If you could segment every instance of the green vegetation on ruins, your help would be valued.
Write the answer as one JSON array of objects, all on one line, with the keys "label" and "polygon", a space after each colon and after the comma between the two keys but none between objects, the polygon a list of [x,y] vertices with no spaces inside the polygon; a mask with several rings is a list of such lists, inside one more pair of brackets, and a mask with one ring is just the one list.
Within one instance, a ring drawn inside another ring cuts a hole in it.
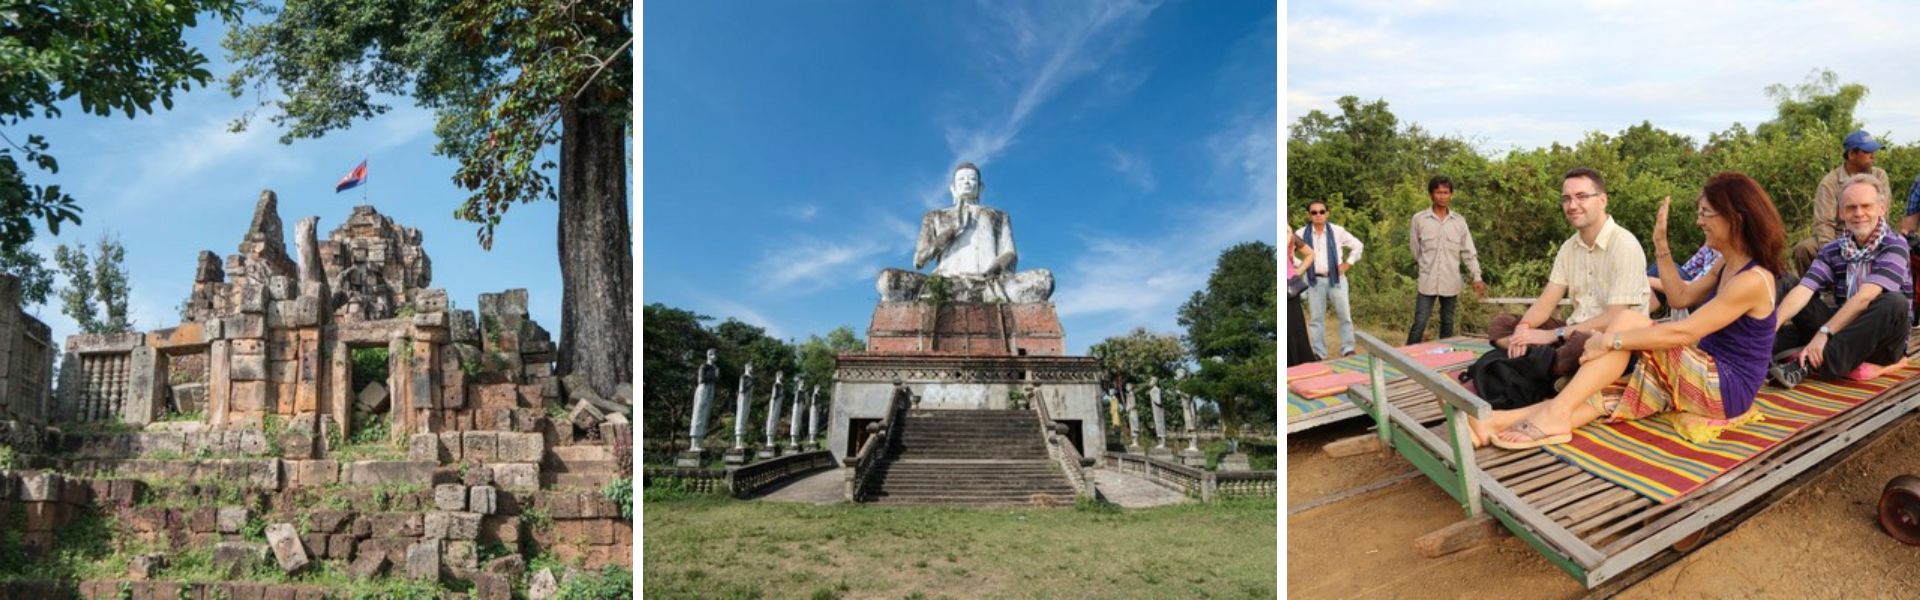
[{"label": "green vegetation on ruins", "polygon": [[[1274,597],[1276,501],[1228,499],[1219,503],[1130,510],[1002,510],[811,505],[744,501],[657,493],[658,486],[646,489],[645,596],[649,598],[872,597],[1036,597],[1036,590],[1053,590],[1059,598]],[[721,569],[727,564],[755,564],[753,569]],[[1168,540],[1207,540],[1203,543],[1172,543]]]},{"label": "green vegetation on ruins", "polygon": [[[1860,83],[1843,83],[1832,71],[1820,71],[1798,85],[1770,85],[1763,93],[1777,105],[1775,117],[1752,128],[1737,122],[1701,141],[1641,121],[1612,134],[1595,131],[1576,141],[1494,153],[1461,136],[1435,134],[1392,114],[1385,99],[1340,98],[1336,114],[1313,110],[1288,127],[1286,196],[1289,214],[1302,219],[1309,201],[1328,201],[1331,221],[1345,227],[1366,245],[1366,256],[1349,275],[1368,291],[1351,297],[1355,326],[1390,340],[1402,338],[1411,324],[1416,268],[1407,240],[1411,217],[1430,205],[1424,186],[1431,175],[1446,174],[1456,182],[1454,208],[1469,222],[1492,297],[1533,297],[1545,283],[1556,247],[1572,234],[1557,204],[1561,174],[1576,166],[1594,167],[1608,179],[1609,214],[1645,241],[1662,197],[1673,197],[1672,215],[1690,215],[1700,186],[1714,173],[1733,169],[1759,180],[1778,206],[1792,242],[1810,235],[1812,198],[1820,178],[1842,162],[1841,140],[1849,131],[1866,128],[1854,113],[1869,89]],[[1898,201],[1920,168],[1920,142],[1888,143],[1876,155],[1876,165],[1889,172]],[[1698,227],[1674,226],[1669,235],[1676,257],[1690,256],[1703,241]],[[1471,330],[1483,330],[1491,311],[1477,302],[1462,302],[1460,322]]]}]

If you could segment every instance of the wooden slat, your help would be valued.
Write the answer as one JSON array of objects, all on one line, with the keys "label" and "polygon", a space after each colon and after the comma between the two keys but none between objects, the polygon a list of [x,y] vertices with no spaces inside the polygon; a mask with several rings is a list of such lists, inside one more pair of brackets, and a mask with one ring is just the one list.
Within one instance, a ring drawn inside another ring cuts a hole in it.
[{"label": "wooden slat", "polygon": [[1582,470],[1578,473],[1560,482],[1538,489],[1526,492],[1520,496],[1530,503],[1540,502],[1544,499],[1559,498],[1564,494],[1585,486],[1589,486],[1601,479]]},{"label": "wooden slat", "polygon": [[1619,489],[1618,486],[1609,481],[1595,477],[1595,479],[1577,487],[1560,497],[1541,498],[1537,507],[1543,514],[1578,502],[1611,489]]},{"label": "wooden slat", "polygon": [[1509,490],[1482,473],[1479,478],[1479,483],[1487,499],[1499,505],[1511,516],[1535,531],[1545,542],[1559,550],[1585,569],[1591,569],[1604,563],[1606,557],[1590,546],[1555,523],[1542,512],[1523,502]]},{"label": "wooden slat", "polygon": [[1644,497],[1635,497],[1599,515],[1574,524],[1569,528],[1577,535],[1581,535],[1584,540],[1587,533],[1615,520],[1637,511],[1641,511],[1655,504]]},{"label": "wooden slat", "polygon": [[1562,464],[1557,468],[1542,471],[1526,478],[1504,481],[1502,483],[1524,498],[1528,492],[1548,486],[1570,478],[1579,473],[1584,473],[1584,471],[1571,465]]},{"label": "wooden slat", "polygon": [[1530,451],[1527,458],[1502,466],[1496,469],[1490,468],[1485,471],[1497,481],[1505,479],[1516,474],[1554,465],[1561,463],[1557,458],[1544,452]]},{"label": "wooden slat", "polygon": [[1557,521],[1570,525],[1605,512],[1639,497],[1637,493],[1625,488],[1615,487],[1602,493],[1549,513]]}]

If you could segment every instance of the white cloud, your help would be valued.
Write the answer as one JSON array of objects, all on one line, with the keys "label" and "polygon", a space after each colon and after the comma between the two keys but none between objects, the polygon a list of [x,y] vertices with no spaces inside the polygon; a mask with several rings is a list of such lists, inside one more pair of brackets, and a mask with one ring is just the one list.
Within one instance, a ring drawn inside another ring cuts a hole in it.
[{"label": "white cloud", "polygon": [[694,312],[716,317],[715,325],[730,318],[764,329],[769,337],[777,339],[785,339],[786,333],[770,319],[763,314],[745,304],[716,297],[702,297],[697,300],[704,306]]},{"label": "white cloud", "polygon": [[1589,131],[1615,132],[1645,120],[1699,140],[1738,121],[1750,126],[1773,116],[1774,106],[1761,90],[1774,83],[1799,84],[1813,69],[1832,68],[1844,81],[1864,83],[1872,90],[1856,114],[1872,131],[1920,136],[1920,115],[1908,108],[1920,103],[1920,67],[1905,58],[1920,52],[1920,44],[1899,25],[1920,19],[1920,4],[1863,0],[1841,6],[1811,3],[1753,3],[1716,0],[1701,3],[1591,1],[1570,6],[1509,1],[1454,5],[1438,3],[1413,10],[1398,4],[1293,3],[1287,30],[1288,89],[1286,115],[1289,124],[1313,109],[1332,110],[1334,98],[1351,95],[1367,100],[1385,98],[1402,123],[1415,122],[1432,131],[1480,137],[1483,152],[1576,141]]},{"label": "white cloud", "polygon": [[1093,341],[1143,325],[1155,330],[1172,330],[1177,307],[1203,286],[1220,252],[1235,243],[1272,239],[1278,217],[1275,166],[1275,113],[1270,110],[1233,118],[1226,128],[1208,137],[1205,144],[1214,167],[1212,182],[1220,199],[1173,212],[1166,229],[1135,238],[1088,238],[1086,253],[1073,262],[1055,299],[1063,318],[1101,319],[1105,322],[1078,333]]},{"label": "white cloud", "polygon": [[790,243],[780,244],[765,254],[754,269],[760,282],[760,291],[764,293],[785,292],[809,292],[876,276],[879,270],[877,257],[889,247],[874,240],[845,243],[808,238],[801,238]]},{"label": "white cloud", "polygon": [[[956,162],[967,160],[984,166],[1013,144],[1029,117],[1068,84],[1097,69],[1130,41],[1134,29],[1159,5],[1156,1],[1125,1],[1049,6],[1022,3],[981,7],[980,14],[987,19],[974,38],[975,52],[986,57],[1004,80],[996,83],[1014,91],[1008,102],[990,110],[989,116],[949,114],[944,120],[954,124],[947,127],[946,139]],[[1131,88],[1126,77],[1110,73],[1106,79],[1110,87]]]},{"label": "white cloud", "polygon": [[1145,156],[1135,153],[1128,153],[1110,145],[1107,149],[1107,166],[1118,174],[1130,185],[1142,192],[1151,192],[1158,186],[1151,165]]}]

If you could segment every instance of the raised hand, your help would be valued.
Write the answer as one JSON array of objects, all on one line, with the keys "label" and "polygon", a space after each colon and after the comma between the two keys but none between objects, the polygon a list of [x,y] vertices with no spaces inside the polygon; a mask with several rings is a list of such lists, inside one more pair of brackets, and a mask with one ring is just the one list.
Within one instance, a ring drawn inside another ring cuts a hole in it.
[{"label": "raised hand", "polygon": [[1652,238],[1655,246],[1656,256],[1669,253],[1668,242],[1668,221],[1670,212],[1671,196],[1665,196],[1657,212],[1652,232]]}]

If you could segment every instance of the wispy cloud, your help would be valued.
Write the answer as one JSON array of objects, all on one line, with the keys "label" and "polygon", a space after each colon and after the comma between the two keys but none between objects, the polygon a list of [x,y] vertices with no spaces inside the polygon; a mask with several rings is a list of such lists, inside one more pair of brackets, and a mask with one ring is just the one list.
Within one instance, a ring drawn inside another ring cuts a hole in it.
[{"label": "wispy cloud", "polygon": [[1110,145],[1107,149],[1107,166],[1118,174],[1130,185],[1142,192],[1151,192],[1158,186],[1152,170],[1152,166],[1144,155],[1126,152]]},{"label": "wispy cloud", "polygon": [[1103,318],[1105,322],[1088,332],[1095,340],[1141,324],[1156,330],[1172,330],[1177,306],[1203,287],[1220,252],[1231,245],[1252,240],[1271,240],[1277,220],[1275,112],[1270,109],[1241,115],[1203,142],[1213,167],[1210,186],[1218,199],[1175,211],[1166,229],[1134,238],[1089,238],[1087,251],[1070,266],[1066,286],[1055,296],[1063,317]]},{"label": "wispy cloud", "polygon": [[889,248],[886,244],[872,240],[847,243],[810,238],[801,238],[791,243],[782,244],[766,253],[755,267],[761,293],[790,292],[806,293],[863,279],[870,280],[878,274],[880,267],[878,257]]},{"label": "wispy cloud", "polygon": [[[940,117],[946,125],[946,140],[955,162],[968,161],[985,166],[1014,144],[1031,116],[1070,83],[1100,68],[1130,42],[1138,25],[1161,4],[1158,0],[1124,0],[1081,4],[985,3],[979,12],[986,20],[973,36],[971,52],[986,57],[1001,78],[994,87],[1012,91],[999,100]],[[1144,76],[1109,72],[1102,81],[1107,88],[1128,91],[1140,84]],[[944,204],[945,180],[922,195],[930,208]]]}]

